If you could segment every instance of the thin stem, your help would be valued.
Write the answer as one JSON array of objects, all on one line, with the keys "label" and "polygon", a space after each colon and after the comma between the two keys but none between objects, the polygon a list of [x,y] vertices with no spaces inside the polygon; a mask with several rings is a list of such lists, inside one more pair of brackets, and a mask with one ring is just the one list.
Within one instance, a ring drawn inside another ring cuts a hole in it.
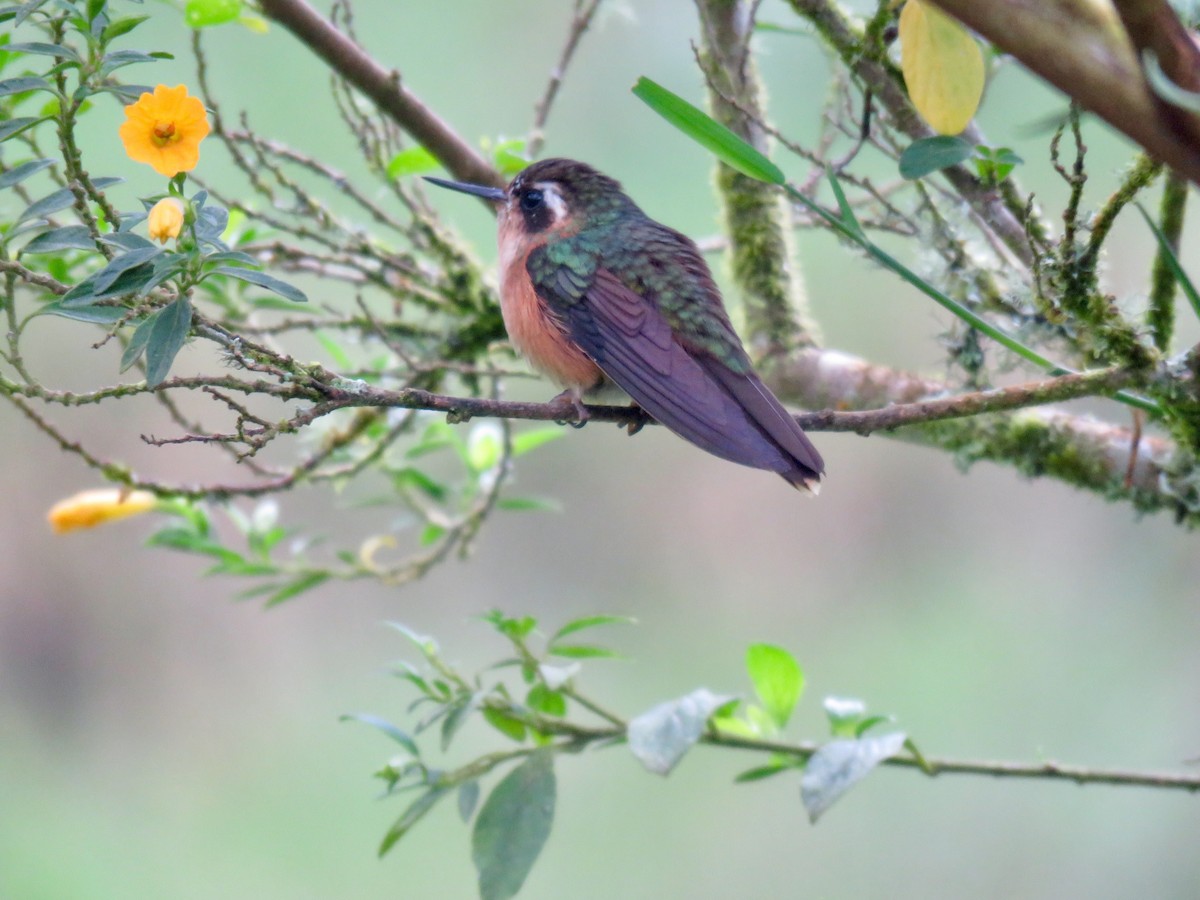
[{"label": "thin stem", "polygon": [[589,27],[600,5],[603,0],[575,0],[573,17],[566,41],[555,66],[552,70],[543,95],[535,106],[534,120],[530,130],[530,135],[525,148],[528,158],[536,159],[540,153],[545,141],[544,128],[569,66],[584,34]]}]

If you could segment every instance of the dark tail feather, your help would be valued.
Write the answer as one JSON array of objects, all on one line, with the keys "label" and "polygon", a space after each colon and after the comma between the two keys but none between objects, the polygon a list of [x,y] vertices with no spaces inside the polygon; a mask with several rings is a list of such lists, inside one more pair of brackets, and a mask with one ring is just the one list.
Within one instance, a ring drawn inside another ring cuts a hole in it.
[{"label": "dark tail feather", "polygon": [[820,454],[793,417],[756,374],[738,374],[719,364],[715,363],[704,367],[737,401],[747,416],[762,432],[764,437],[777,447],[784,459],[785,468],[775,470],[789,483],[815,495],[819,493],[824,464]]}]

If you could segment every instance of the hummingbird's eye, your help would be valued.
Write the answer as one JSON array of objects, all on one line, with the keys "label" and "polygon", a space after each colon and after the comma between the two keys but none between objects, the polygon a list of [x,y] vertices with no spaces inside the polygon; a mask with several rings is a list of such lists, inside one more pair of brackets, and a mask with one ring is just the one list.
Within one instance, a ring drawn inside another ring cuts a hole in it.
[{"label": "hummingbird's eye", "polygon": [[531,189],[522,193],[519,201],[523,210],[530,211],[537,209],[542,203],[544,198],[542,191],[535,189]]}]

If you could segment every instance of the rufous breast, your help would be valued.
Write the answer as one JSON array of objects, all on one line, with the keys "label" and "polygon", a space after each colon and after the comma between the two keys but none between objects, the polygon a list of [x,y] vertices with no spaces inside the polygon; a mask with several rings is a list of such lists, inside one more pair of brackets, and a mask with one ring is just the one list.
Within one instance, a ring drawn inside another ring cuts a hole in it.
[{"label": "rufous breast", "polygon": [[529,253],[545,242],[546,236],[516,234],[517,229],[502,212],[499,234],[499,266],[502,317],[511,342],[533,367],[563,387],[579,392],[593,389],[603,381],[604,375],[598,366],[570,338],[562,321],[536,293],[526,267]]}]

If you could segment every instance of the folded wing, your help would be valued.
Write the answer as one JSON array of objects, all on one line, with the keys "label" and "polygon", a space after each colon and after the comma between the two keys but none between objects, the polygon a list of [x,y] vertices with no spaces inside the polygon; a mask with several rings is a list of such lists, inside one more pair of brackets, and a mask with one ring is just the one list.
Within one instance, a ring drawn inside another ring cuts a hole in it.
[{"label": "folded wing", "polygon": [[795,421],[749,367],[740,373],[700,347],[684,345],[658,307],[633,291],[609,270],[597,267],[581,301],[555,308],[565,320],[572,338],[620,388],[661,424],[708,452],[734,462],[779,473],[793,485],[815,490],[824,466],[821,457]]}]

